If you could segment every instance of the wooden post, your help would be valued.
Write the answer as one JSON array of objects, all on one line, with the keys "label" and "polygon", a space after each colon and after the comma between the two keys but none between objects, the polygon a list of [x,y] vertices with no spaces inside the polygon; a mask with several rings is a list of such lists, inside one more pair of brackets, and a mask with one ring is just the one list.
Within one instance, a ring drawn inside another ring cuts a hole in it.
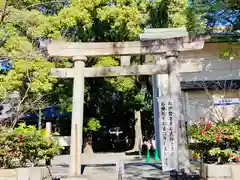
[{"label": "wooden post", "polygon": [[49,138],[50,138],[51,134],[51,128],[52,130],[51,123],[52,122],[46,122],[46,128],[45,126],[46,133],[46,137]]},{"label": "wooden post", "polygon": [[41,130],[42,128],[42,111],[40,107],[39,106],[38,120],[38,129]]},{"label": "wooden post", "polygon": [[81,176],[81,157],[83,141],[82,140],[83,122],[84,102],[84,73],[85,63],[86,57],[84,56],[82,57],[75,57],[73,58],[74,64],[74,77],[73,90],[72,111],[71,133],[71,139],[70,154],[69,175],[70,177],[74,177]]},{"label": "wooden post", "polygon": [[170,95],[172,99],[175,103],[176,120],[178,121],[178,127],[179,125],[178,131],[178,135],[177,139],[178,143],[178,168],[179,170],[183,170],[187,173],[189,173],[189,167],[190,165],[189,160],[189,156],[188,152],[186,148],[186,138],[185,123],[183,114],[183,110],[182,93],[180,83],[180,78],[178,70],[179,69],[178,64],[178,57],[179,53],[175,51],[170,51],[165,54],[169,69],[169,89]]},{"label": "wooden post", "polygon": [[[48,140],[48,143],[50,143],[51,133],[52,129],[52,125],[51,122],[46,122],[45,133],[46,131],[46,136]],[[51,165],[51,160],[49,159],[50,160],[46,160],[46,165],[49,166]]]},{"label": "wooden post", "polygon": [[121,180],[123,179],[124,171],[124,163],[121,159],[120,161],[117,161],[116,164],[116,170],[117,176],[118,178],[116,179]]}]

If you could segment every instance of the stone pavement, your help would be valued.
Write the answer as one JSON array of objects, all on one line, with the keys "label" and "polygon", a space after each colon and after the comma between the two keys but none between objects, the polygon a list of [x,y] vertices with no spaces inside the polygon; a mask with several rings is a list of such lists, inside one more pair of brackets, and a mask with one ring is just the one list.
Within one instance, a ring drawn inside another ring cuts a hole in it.
[{"label": "stone pavement", "polygon": [[[99,164],[116,164],[117,161],[122,160],[125,162],[133,162],[134,160],[134,156],[126,156],[125,153],[96,153],[92,154],[82,154],[81,156],[82,160],[81,158],[83,164],[88,164],[86,165],[92,164],[90,165]],[[53,160],[51,164],[54,165],[65,164],[69,164],[69,159],[70,161],[69,155],[59,155],[61,156],[56,156]]]},{"label": "stone pavement", "polygon": [[[169,175],[167,174],[162,173],[158,168],[150,165],[126,165],[125,168],[125,173],[123,177],[123,180],[140,180],[144,179],[149,180],[169,180]],[[115,166],[111,166],[110,164],[109,166],[105,165],[107,166],[89,167],[86,166],[84,169],[83,175],[87,177],[88,180],[98,180],[96,179],[103,180],[117,180],[117,178]],[[67,173],[67,170],[64,172]]]},{"label": "stone pavement", "polygon": [[[107,180],[117,180],[116,169],[116,162],[120,160],[124,161],[125,167],[125,171],[124,175],[123,180],[136,180],[140,179],[155,180],[165,180],[169,179],[169,175],[165,173],[162,173],[160,163],[154,164],[156,163],[144,163],[139,160],[135,159],[134,156],[127,156],[123,153],[109,153],[105,154],[96,154],[88,155],[82,154],[83,169],[82,167],[83,175],[85,176],[90,180],[102,179]],[[62,155],[54,158],[52,162],[52,173],[54,177],[62,177],[67,176],[69,164],[69,155]]]},{"label": "stone pavement", "polygon": [[[87,177],[88,180],[117,180],[116,169],[116,162],[120,160],[124,162],[125,166],[125,170],[123,180],[169,180],[169,173],[164,173],[161,169],[161,165],[159,162],[145,163],[144,160],[140,160],[133,156],[127,156],[123,153],[108,153],[104,154],[94,154],[90,155],[84,154],[82,156],[83,167],[82,168],[83,175]],[[69,162],[69,155],[62,155],[54,158],[52,162],[52,173],[54,177],[63,177],[67,176],[68,172]],[[186,180],[189,179],[185,177],[182,179]]]}]

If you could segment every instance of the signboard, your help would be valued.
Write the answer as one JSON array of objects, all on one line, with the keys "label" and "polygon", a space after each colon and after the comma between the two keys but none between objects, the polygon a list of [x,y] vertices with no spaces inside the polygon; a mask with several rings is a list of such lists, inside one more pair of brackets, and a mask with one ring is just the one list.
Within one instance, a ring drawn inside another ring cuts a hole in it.
[{"label": "signboard", "polygon": [[159,108],[160,128],[160,136],[161,150],[162,170],[165,171],[169,171],[178,169],[178,139],[177,135],[178,131],[178,121],[176,118],[176,112],[177,112],[174,104],[170,97],[165,97],[163,98],[159,98],[158,100],[159,104]]},{"label": "signboard", "polygon": [[218,99],[214,100],[214,105],[216,106],[220,106],[235,105],[240,105],[240,98],[227,98],[225,99]]}]

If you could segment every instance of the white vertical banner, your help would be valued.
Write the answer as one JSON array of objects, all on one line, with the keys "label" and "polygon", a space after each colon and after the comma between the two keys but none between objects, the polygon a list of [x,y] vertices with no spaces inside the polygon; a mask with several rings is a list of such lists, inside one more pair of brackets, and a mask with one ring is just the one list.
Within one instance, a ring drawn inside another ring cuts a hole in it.
[{"label": "white vertical banner", "polygon": [[178,168],[178,121],[177,116],[179,112],[177,110],[175,104],[170,98],[169,96],[165,96],[167,97],[158,98],[159,106],[160,129],[160,134],[161,150],[162,170],[165,171],[177,170]]}]

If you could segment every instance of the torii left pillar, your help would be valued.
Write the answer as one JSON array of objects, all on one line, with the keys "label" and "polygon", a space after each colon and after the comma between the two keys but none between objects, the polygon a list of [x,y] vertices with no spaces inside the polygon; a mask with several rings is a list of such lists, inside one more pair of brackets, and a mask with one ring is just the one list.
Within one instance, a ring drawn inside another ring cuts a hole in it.
[{"label": "torii left pillar", "polygon": [[74,64],[73,73],[74,78],[73,87],[72,107],[72,111],[71,132],[71,139],[70,154],[69,171],[69,175],[70,179],[71,177],[75,179],[79,177],[80,179],[81,177],[81,157],[83,141],[83,136],[82,138],[83,131],[83,127],[84,105],[84,75],[85,61],[88,59],[84,56],[80,56],[82,57],[77,56],[79,57],[73,57]]}]

